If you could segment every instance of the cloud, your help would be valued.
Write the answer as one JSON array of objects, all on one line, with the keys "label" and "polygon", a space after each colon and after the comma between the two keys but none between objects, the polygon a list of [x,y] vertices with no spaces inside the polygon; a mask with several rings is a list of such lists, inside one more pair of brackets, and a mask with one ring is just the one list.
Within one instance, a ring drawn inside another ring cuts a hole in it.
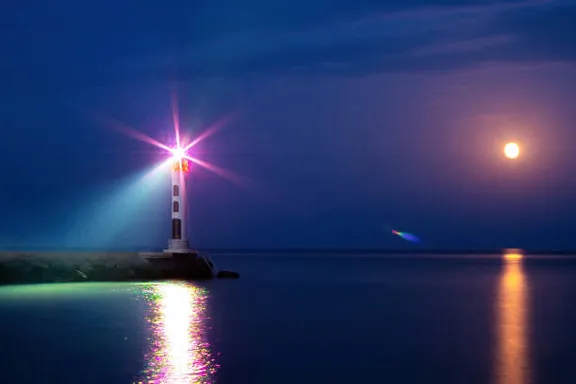
[{"label": "cloud", "polygon": [[576,38],[576,25],[574,21],[576,17],[576,2],[559,2],[558,5],[550,4],[546,7],[521,9],[515,12],[506,12],[492,22],[489,28],[496,33],[514,33],[518,37],[514,52],[510,52],[507,56],[507,60],[562,61],[573,62],[576,58],[576,47],[573,42]]},{"label": "cloud", "polygon": [[316,25],[301,22],[295,30],[284,29],[264,34],[255,32],[225,36],[188,47],[176,52],[136,57],[122,62],[128,72],[145,74],[152,67],[159,73],[166,73],[175,68],[189,76],[238,76],[276,74],[313,75],[323,74],[362,75],[381,72],[448,71],[495,62],[518,62],[573,61],[575,30],[573,23],[576,6],[570,2],[544,1],[505,2],[479,5],[481,3],[442,2],[424,7],[424,2],[414,1],[401,7],[382,8],[362,17],[357,11],[358,18],[346,20],[334,17]]},{"label": "cloud", "polygon": [[516,37],[513,35],[497,35],[488,37],[459,41],[451,41],[438,44],[421,47],[414,51],[415,55],[425,56],[430,55],[438,55],[478,51],[500,45],[512,43],[516,41]]},{"label": "cloud", "polygon": [[576,37],[576,4],[572,1],[545,0],[511,1],[410,0],[387,2],[364,0],[341,2],[337,5],[328,0],[309,2],[291,0],[267,1],[247,0],[242,2],[221,0],[194,7],[183,0],[173,0],[159,9],[150,0],[117,2],[110,9],[110,0],[95,3],[89,8],[63,0],[58,0],[59,4],[28,9],[14,6],[0,16],[0,28],[19,37],[0,44],[4,59],[0,69],[11,80],[26,78],[40,82],[50,80],[72,83],[99,83],[122,80],[165,80],[177,78],[262,76],[274,74],[307,75],[331,74],[342,75],[363,75],[381,72],[447,71],[494,62],[520,62],[575,61],[576,46],[572,43]]}]

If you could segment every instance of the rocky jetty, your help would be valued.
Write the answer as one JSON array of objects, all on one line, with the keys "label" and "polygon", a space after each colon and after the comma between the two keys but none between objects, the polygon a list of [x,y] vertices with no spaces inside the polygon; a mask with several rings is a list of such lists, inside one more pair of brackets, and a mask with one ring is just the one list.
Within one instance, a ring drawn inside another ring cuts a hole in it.
[{"label": "rocky jetty", "polygon": [[169,257],[146,258],[135,252],[2,252],[0,256],[0,284],[25,284],[34,283],[98,281],[134,281],[171,280],[175,279],[188,280],[210,279],[217,277],[238,277],[238,275],[219,276],[209,258],[204,258],[195,253],[167,255]]}]

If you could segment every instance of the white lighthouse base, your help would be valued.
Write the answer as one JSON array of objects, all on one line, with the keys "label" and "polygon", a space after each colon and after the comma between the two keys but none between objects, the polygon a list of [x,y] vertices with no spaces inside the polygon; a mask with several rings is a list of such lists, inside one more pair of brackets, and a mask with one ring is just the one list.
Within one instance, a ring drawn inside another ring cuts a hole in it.
[{"label": "white lighthouse base", "polygon": [[168,249],[163,250],[166,253],[191,253],[196,251],[191,250],[189,246],[189,242],[187,240],[183,239],[170,239],[168,245]]}]

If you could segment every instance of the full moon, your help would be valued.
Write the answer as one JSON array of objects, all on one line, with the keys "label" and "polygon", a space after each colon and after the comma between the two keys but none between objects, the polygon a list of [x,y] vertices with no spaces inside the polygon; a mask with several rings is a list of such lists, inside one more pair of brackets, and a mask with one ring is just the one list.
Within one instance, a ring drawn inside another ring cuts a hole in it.
[{"label": "full moon", "polygon": [[506,144],[504,148],[504,153],[506,157],[510,159],[514,159],[518,157],[520,153],[520,149],[517,143],[511,142],[507,144]]}]

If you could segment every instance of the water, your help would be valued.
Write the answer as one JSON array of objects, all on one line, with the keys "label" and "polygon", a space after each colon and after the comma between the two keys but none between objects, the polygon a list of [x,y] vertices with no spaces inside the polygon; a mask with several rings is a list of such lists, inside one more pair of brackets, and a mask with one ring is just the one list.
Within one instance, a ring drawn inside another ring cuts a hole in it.
[{"label": "water", "polygon": [[520,384],[525,383],[575,383],[576,333],[576,258],[476,256],[445,257],[293,256],[213,256],[219,264],[243,273],[240,280],[213,281],[199,285],[171,283],[157,284],[81,284],[8,287],[0,288],[0,324],[2,328],[0,370],[2,383],[209,383],[444,383]]}]

